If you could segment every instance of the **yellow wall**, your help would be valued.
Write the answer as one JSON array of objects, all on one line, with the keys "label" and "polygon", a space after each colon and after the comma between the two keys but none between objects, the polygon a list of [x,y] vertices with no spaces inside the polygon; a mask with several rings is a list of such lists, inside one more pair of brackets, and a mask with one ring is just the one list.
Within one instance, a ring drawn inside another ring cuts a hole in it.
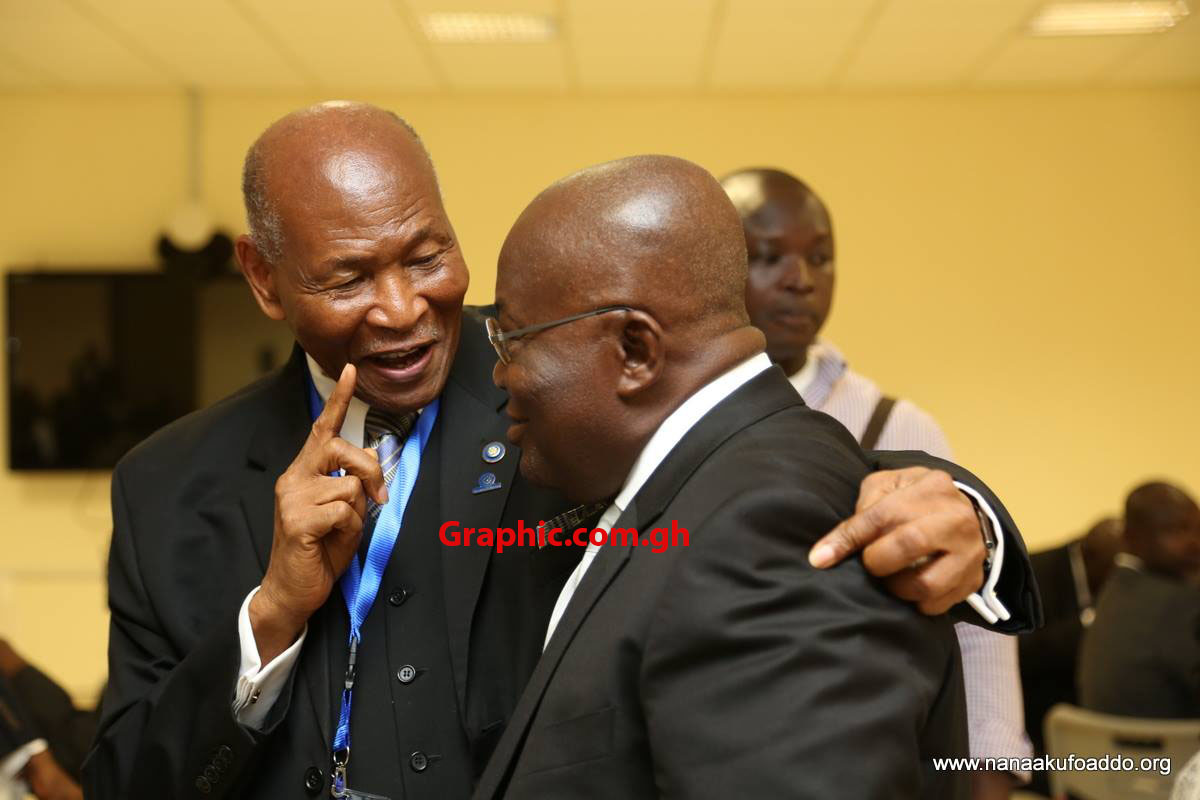
[{"label": "yellow wall", "polygon": [[[1200,491],[1200,443],[1194,415],[1200,388],[1196,307],[1200,292],[1200,89],[1161,91],[629,97],[366,97],[406,115],[422,133],[438,165],[449,207],[473,270],[472,302],[490,299],[496,254],[510,221],[540,187],[581,165],[638,152],[668,152],[694,159],[717,173],[750,164],[781,165],[808,179],[829,202],[837,225],[840,284],[829,331],[854,365],[892,392],[914,399],[941,420],[960,458],[1000,491],[1035,549],[1062,541],[1101,513],[1115,511],[1126,489],[1148,476],[1167,476]],[[148,265],[161,223],[186,192],[186,103],[180,95],[0,94],[0,267]],[[103,674],[101,563],[109,525],[106,475],[33,477],[0,472],[0,628],[86,695]],[[240,231],[239,169],[244,149],[271,118],[318,98],[300,95],[214,94],[205,99],[203,188],[222,225]]]}]

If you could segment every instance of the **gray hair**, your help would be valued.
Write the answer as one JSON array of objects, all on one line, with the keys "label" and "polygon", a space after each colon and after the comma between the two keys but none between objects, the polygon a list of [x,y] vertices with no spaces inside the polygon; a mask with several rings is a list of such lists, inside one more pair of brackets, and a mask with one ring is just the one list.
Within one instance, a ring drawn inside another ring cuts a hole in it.
[{"label": "gray hair", "polygon": [[[259,252],[266,261],[273,264],[281,260],[284,247],[284,238],[281,217],[267,187],[263,141],[266,136],[265,132],[249,147],[244,161],[242,177],[242,189],[249,234]],[[303,117],[334,109],[351,109],[361,111],[382,111],[402,126],[415,141],[434,172],[435,186],[439,183],[431,158],[420,137],[408,122],[392,111],[363,104],[353,104],[339,102],[321,104],[287,116]]]}]

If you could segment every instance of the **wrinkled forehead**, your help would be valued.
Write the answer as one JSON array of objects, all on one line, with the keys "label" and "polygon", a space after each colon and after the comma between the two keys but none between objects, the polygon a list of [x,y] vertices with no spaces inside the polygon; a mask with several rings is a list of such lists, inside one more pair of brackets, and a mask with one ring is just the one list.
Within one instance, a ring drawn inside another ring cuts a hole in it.
[{"label": "wrinkled forehead", "polygon": [[349,235],[358,230],[390,230],[407,221],[444,217],[436,181],[423,154],[373,147],[338,147],[323,149],[280,165],[276,174],[282,178],[273,184],[278,210],[286,237],[302,241],[335,237],[341,232]]},{"label": "wrinkled forehead", "polygon": [[349,196],[367,195],[385,192],[405,182],[404,167],[398,164],[386,164],[376,153],[360,150],[335,150],[325,155],[316,166],[320,178],[334,193]]}]

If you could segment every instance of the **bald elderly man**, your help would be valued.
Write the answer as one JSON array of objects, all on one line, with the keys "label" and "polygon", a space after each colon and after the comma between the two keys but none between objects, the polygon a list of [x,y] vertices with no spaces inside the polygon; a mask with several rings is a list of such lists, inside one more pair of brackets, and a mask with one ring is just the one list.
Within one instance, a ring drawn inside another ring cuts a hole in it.
[{"label": "bald elderly man", "polygon": [[[444,521],[472,528],[586,521],[591,510],[525,481],[515,470],[521,452],[506,442],[506,394],[491,384],[494,356],[476,312],[462,307],[469,277],[427,153],[412,129],[394,115],[370,106],[333,102],[289,114],[267,129],[247,153],[243,184],[250,234],[237,240],[238,260],[263,313],[289,326],[298,344],[286,366],[229,398],[164,428],[129,454],[113,474],[114,530],[109,563],[110,675],[98,738],[84,770],[85,790],[93,798],[319,797],[458,798],[469,796],[537,660],[556,596],[579,559],[570,548],[449,547],[437,539]],[[920,600],[932,609],[959,601],[981,584],[984,537],[973,509],[951,483],[908,485],[891,473],[875,473],[859,501],[868,511],[833,532],[837,552],[870,545],[870,568],[890,582],[925,555],[938,567]],[[1037,600],[1031,586],[1015,585],[1003,598],[1025,623],[1036,622]],[[995,497],[974,482],[1001,519],[1011,549],[1021,550],[1020,538]],[[938,461],[884,456],[872,466],[901,467]]]},{"label": "bald elderly man", "polygon": [[747,263],[740,218],[715,179],[695,164],[663,155],[615,161],[578,172],[543,191],[517,220],[501,251],[491,338],[497,349],[496,384],[509,393],[510,439],[521,447],[521,474],[578,502],[607,504],[598,529],[630,529],[648,538],[655,527],[689,532],[662,552],[629,536],[592,544],[561,594],[547,633],[548,645],[475,796],[476,800],[579,797],[662,798],[966,798],[967,773],[935,770],[931,759],[967,754],[965,704],[957,645],[949,619],[925,617],[877,584],[857,558],[823,573],[793,555],[854,512],[857,490],[869,467],[854,438],[834,419],[809,409],[765,353],[766,339],[751,323],[744,304]]}]

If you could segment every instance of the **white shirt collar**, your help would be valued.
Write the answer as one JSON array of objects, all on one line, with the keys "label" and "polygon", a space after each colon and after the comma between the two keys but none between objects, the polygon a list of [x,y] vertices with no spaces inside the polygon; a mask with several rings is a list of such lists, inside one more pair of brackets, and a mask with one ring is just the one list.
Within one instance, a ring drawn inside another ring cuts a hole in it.
[{"label": "white shirt collar", "polygon": [[[352,445],[360,448],[364,446],[364,439],[365,421],[369,406],[356,396],[351,399],[340,433],[340,437]],[[306,353],[307,365],[315,387],[323,402],[327,402],[336,385],[336,380],[326,375],[322,369],[312,357]]]},{"label": "white shirt collar", "polygon": [[637,493],[684,436],[713,408],[747,382],[772,365],[766,353],[759,353],[714,379],[692,395],[665,419],[641,451],[614,502],[620,511],[624,511]]},{"label": "white shirt collar", "polygon": [[[691,396],[664,420],[641,451],[615,500],[606,510],[596,526],[609,531],[640,489],[689,430],[718,404],[755,376],[772,366],[766,353],[759,353],[713,380]],[[589,542],[580,561],[561,591],[555,605],[544,641],[543,648],[547,645],[575,591],[579,585],[599,550],[597,543]]]}]

